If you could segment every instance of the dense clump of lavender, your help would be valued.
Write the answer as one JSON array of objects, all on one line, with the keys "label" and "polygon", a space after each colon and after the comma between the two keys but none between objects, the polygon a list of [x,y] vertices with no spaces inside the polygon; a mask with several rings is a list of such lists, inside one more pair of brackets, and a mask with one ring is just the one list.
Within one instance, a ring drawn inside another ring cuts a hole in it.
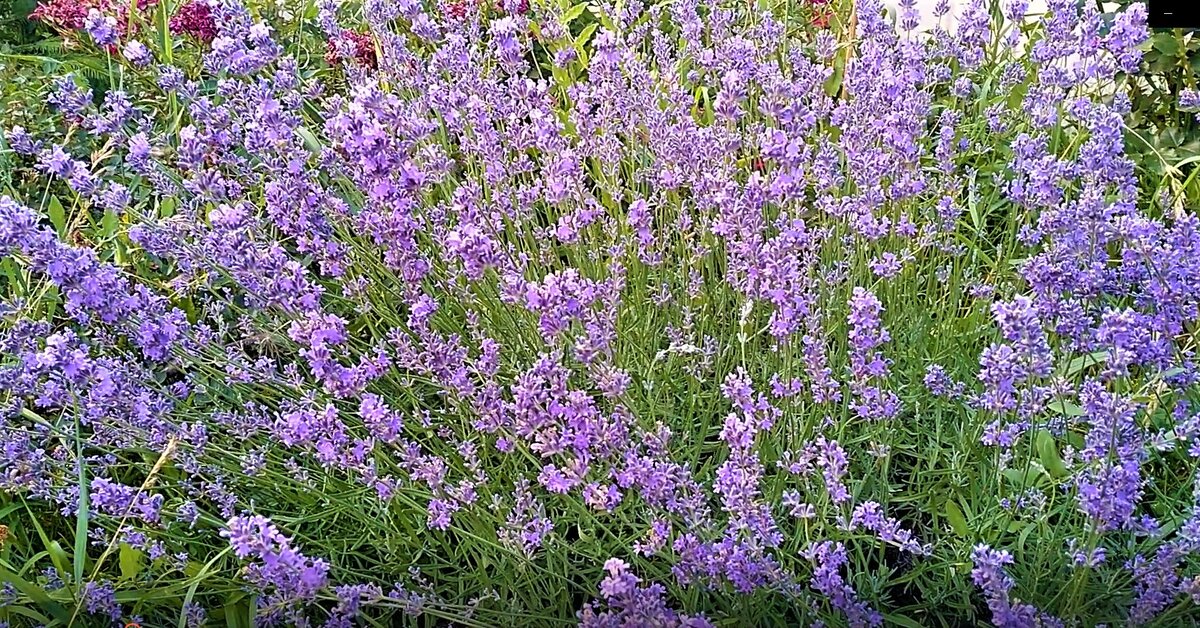
[{"label": "dense clump of lavender", "polygon": [[[1121,117],[1128,103],[1095,87],[1137,68],[1146,15],[1138,4],[1107,24],[1093,7],[1052,0],[1050,18],[1023,36],[970,2],[956,31],[917,35],[911,2],[897,31],[875,0],[857,2],[857,34],[848,48],[827,31],[794,33],[776,16],[686,0],[665,4],[598,5],[587,31],[548,4],[364,2],[365,32],[325,0],[315,16],[344,85],[301,69],[264,22],[234,2],[188,2],[169,25],[205,46],[200,68],[154,67],[155,50],[131,40],[121,54],[144,81],[105,95],[100,105],[69,76],[56,83],[51,102],[74,129],[117,148],[113,155],[87,161],[74,144],[7,129],[8,144],[48,180],[68,187],[83,211],[118,218],[123,257],[63,240],[30,198],[0,198],[0,255],[62,301],[57,317],[14,301],[2,309],[0,487],[74,518],[86,503],[95,542],[115,535],[169,569],[214,556],[215,526],[270,621],[346,625],[361,613],[563,616],[562,607],[528,602],[529,579],[595,600],[564,614],[591,626],[705,626],[748,605],[776,609],[797,621],[882,625],[898,590],[918,597],[943,576],[979,605],[964,618],[1023,627],[1108,617],[1142,624],[1197,597],[1194,499],[1153,499],[1200,455],[1192,334],[1200,314],[1200,240],[1194,215],[1157,218],[1140,205],[1133,165],[1124,153]],[[963,338],[953,362],[925,353],[933,338],[910,320],[923,310],[995,323],[978,346]],[[955,478],[920,499],[891,499],[919,474],[969,468],[989,492],[963,516]],[[979,198],[994,198],[1016,224],[1008,259],[986,261]],[[300,494],[318,500],[329,519],[349,518],[351,538],[294,537],[316,522],[293,505]],[[506,590],[454,578],[463,570],[491,568],[469,548],[484,547],[522,576]],[[1055,563],[1022,566],[1028,527],[1060,528]],[[934,412],[954,435],[954,454],[918,450],[904,434],[931,428]],[[169,482],[128,481],[130,458],[169,451]],[[1079,590],[1125,582],[1104,616],[1080,610]],[[118,613],[111,583],[89,583],[87,612]],[[99,45],[116,44],[114,25],[97,13],[82,25]],[[1059,597],[1018,575],[1062,578]],[[383,545],[361,547],[374,525],[386,532]],[[64,447],[63,425],[86,440]],[[411,528],[445,549],[428,551]]]}]

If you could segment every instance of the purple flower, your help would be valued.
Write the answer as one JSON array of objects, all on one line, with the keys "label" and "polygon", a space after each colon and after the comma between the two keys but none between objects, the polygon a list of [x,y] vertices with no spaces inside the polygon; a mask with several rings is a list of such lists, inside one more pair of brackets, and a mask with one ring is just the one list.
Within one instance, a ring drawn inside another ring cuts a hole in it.
[{"label": "purple flower", "polygon": [[1105,390],[1097,381],[1087,381],[1084,385],[1080,396],[1085,414],[1091,426],[1080,454],[1083,461],[1090,465],[1076,480],[1080,507],[1092,520],[1100,532],[1132,526],[1136,506],[1141,497],[1143,481],[1141,470],[1143,454],[1142,434],[1135,421],[1136,408],[1131,402]]},{"label": "purple flower", "polygon": [[85,111],[92,105],[92,95],[90,89],[78,86],[71,74],[54,79],[52,91],[48,97],[48,102],[68,117],[75,118],[81,118]]},{"label": "purple flower", "polygon": [[810,586],[824,596],[834,608],[844,614],[850,626],[857,628],[883,625],[883,617],[880,613],[859,600],[856,592],[844,579],[840,572],[842,567],[848,563],[847,553],[843,544],[823,541],[810,546],[804,551],[805,558],[813,562],[814,568]]},{"label": "purple flower", "polygon": [[130,516],[136,517],[148,523],[158,523],[164,498],[161,494],[149,495],[142,491],[132,487],[114,483],[106,479],[97,477],[92,479],[89,494],[91,506],[99,513],[119,518]]},{"label": "purple flower", "polygon": [[544,543],[546,537],[553,529],[553,523],[546,515],[544,506],[530,491],[530,486],[527,480],[521,479],[513,490],[513,505],[508,514],[504,528],[498,532],[502,542],[517,549],[530,556]]},{"label": "purple flower", "polygon": [[930,549],[920,544],[910,531],[903,529],[898,521],[883,515],[882,508],[877,502],[867,501],[856,506],[850,520],[850,528],[856,528],[861,527],[873,532],[884,542],[898,545],[901,549],[914,554],[925,555],[930,553]]},{"label": "purple flower", "polygon": [[899,412],[899,400],[895,393],[881,388],[873,383],[888,377],[889,363],[877,349],[891,339],[881,322],[882,304],[874,295],[860,287],[855,287],[849,303],[850,311],[847,318],[850,328],[849,334],[850,352],[850,370],[853,378],[852,391],[855,397],[851,404],[858,417],[870,420],[891,419]]},{"label": "purple flower", "polygon": [[188,525],[189,529],[194,526],[199,517],[199,512],[195,502],[189,501],[180,505],[176,511],[176,516],[177,520]]},{"label": "purple flower", "polygon": [[[129,79],[96,101],[83,82],[61,76],[45,91],[61,118],[46,137],[11,128],[17,200],[0,198],[0,276],[18,288],[0,310],[0,489],[68,519],[79,502],[75,454],[59,428],[79,424],[96,522],[131,515],[120,538],[166,570],[212,559],[208,514],[219,513],[265,624],[351,626],[371,604],[488,622],[492,595],[420,574],[455,557],[424,555],[412,573],[390,564],[333,566],[305,554],[271,522],[301,521],[297,491],[327,497],[330,511],[417,516],[429,536],[464,542],[463,557],[492,534],[502,550],[530,560],[559,540],[608,550],[595,601],[579,611],[584,625],[708,625],[683,609],[801,602],[806,620],[879,625],[888,592],[927,593],[929,570],[904,568],[927,552],[945,554],[949,537],[917,525],[912,490],[937,448],[914,447],[913,435],[962,438],[948,463],[999,478],[998,495],[973,506],[980,521],[999,517],[1082,540],[1037,569],[1093,567],[1126,590],[1097,601],[1111,617],[1130,599],[1129,622],[1150,622],[1200,589],[1190,568],[1200,530],[1177,503],[1179,472],[1200,456],[1200,419],[1186,401],[1200,379],[1192,340],[1200,314],[1200,221],[1166,197],[1162,212],[1145,212],[1124,132],[1130,99],[1093,90],[1138,67],[1146,14],[1138,6],[1109,19],[1088,3],[1054,0],[1040,24],[1000,30],[984,0],[967,2],[957,28],[915,38],[916,2],[902,0],[896,25],[875,0],[861,0],[854,41],[797,32],[775,16],[690,1],[614,6],[588,38],[555,7],[368,0],[343,17],[338,1],[317,1],[314,19],[337,58],[364,61],[316,70],[278,37],[278,28],[235,0],[198,0],[177,6],[169,27],[187,40],[181,66],[157,65],[156,84]],[[973,578],[998,625],[1057,624],[1019,597],[1031,584],[999,546],[975,549]],[[113,41],[133,69],[157,63],[149,47],[125,37],[121,7],[94,12],[85,25],[96,42]],[[135,461],[172,443],[169,480],[141,491]],[[334,525],[304,544],[309,552],[341,556],[363,540]],[[362,569],[399,584],[391,593],[344,579]],[[1081,516],[1062,518],[1051,486],[1063,489]],[[1003,3],[1006,20],[1023,19],[1026,1]],[[394,534],[384,555],[422,540]],[[524,572],[531,587],[548,576],[535,565]],[[559,552],[577,572],[579,552]],[[199,623],[199,606],[178,610]]]},{"label": "purple flower", "polygon": [[329,567],[323,560],[306,558],[291,546],[291,541],[276,529],[267,518],[258,515],[232,518],[220,535],[226,538],[238,558],[251,560],[246,577],[249,582],[270,595],[269,604],[290,605],[312,601],[318,592],[326,586]]},{"label": "purple flower", "polygon": [[702,616],[690,616],[681,614],[670,608],[665,597],[665,588],[657,582],[642,586],[641,579],[631,573],[626,562],[616,558],[611,558],[604,562],[605,578],[600,582],[599,589],[603,602],[593,602],[587,605],[578,613],[579,625],[592,628],[619,626],[660,626],[666,628],[709,628],[713,625]]},{"label": "purple flower", "polygon": [[28,155],[35,155],[42,150],[41,142],[33,138],[23,126],[14,126],[6,131],[6,140],[13,150],[19,154]]},{"label": "purple flower", "polygon": [[1200,90],[1187,89],[1180,91],[1178,105],[1182,109],[1190,110],[1195,109],[1200,110]]},{"label": "purple flower", "polygon": [[130,63],[139,68],[144,68],[149,66],[153,61],[153,54],[145,45],[136,40],[129,40],[122,49],[122,54]]},{"label": "purple flower", "polygon": [[927,367],[923,382],[930,393],[936,396],[950,398],[956,398],[961,397],[964,393],[965,387],[964,383],[953,380],[942,366],[937,364],[932,364]]},{"label": "purple flower", "polygon": [[112,584],[108,582],[88,580],[84,585],[83,596],[84,609],[90,614],[106,616],[112,620],[118,620],[122,615],[121,607],[116,600],[116,593]]},{"label": "purple flower", "polygon": [[92,37],[96,44],[102,47],[107,47],[117,44],[117,22],[114,17],[105,15],[96,9],[91,9],[84,21],[83,29]]},{"label": "purple flower", "polygon": [[972,581],[980,588],[992,613],[992,623],[1001,628],[1024,628],[1034,626],[1062,626],[1061,622],[1050,616],[1042,613],[1031,605],[1014,600],[1010,593],[1016,584],[1003,568],[1013,562],[1012,556],[1005,550],[996,551],[983,544],[974,547],[971,557],[974,566],[971,572]]},{"label": "purple flower", "polygon": [[1081,547],[1077,539],[1070,539],[1068,542],[1068,555],[1071,559],[1072,563],[1077,567],[1086,567],[1093,568],[1098,566],[1103,563],[1107,555],[1106,548],[1099,546],[1092,548]]},{"label": "purple flower", "polygon": [[895,254],[888,252],[872,260],[869,264],[873,272],[878,276],[882,278],[892,278],[900,273],[902,266],[900,261]]}]

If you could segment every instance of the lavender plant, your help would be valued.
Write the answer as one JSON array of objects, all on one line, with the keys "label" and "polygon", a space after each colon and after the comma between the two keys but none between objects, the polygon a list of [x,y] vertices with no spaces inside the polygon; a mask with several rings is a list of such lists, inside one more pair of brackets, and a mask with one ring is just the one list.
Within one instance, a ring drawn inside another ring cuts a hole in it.
[{"label": "lavender plant", "polygon": [[[1027,23],[1019,0],[993,15],[981,0],[966,6],[957,29],[917,33],[915,2],[905,2],[894,24],[876,0],[857,1],[851,36],[791,24],[790,11],[737,3],[483,3],[319,2],[311,26],[327,35],[336,73],[290,53],[262,17],[229,0],[215,0],[186,14],[210,17],[197,65],[171,61],[159,40],[118,41],[102,15],[87,26],[125,80],[98,100],[70,76],[54,84],[61,136],[6,129],[6,144],[42,177],[0,199],[0,275],[4,286],[0,508],[10,536],[0,551],[1,619],[49,625],[139,619],[149,625],[558,624],[597,626],[1187,624],[1200,618],[1195,328],[1200,300],[1200,236],[1192,213],[1149,211],[1122,141],[1128,99],[1110,81],[1139,67],[1146,12],[1134,4],[1107,29],[1095,7],[1053,0],[1045,20]],[[65,182],[66,202],[44,191]]]}]

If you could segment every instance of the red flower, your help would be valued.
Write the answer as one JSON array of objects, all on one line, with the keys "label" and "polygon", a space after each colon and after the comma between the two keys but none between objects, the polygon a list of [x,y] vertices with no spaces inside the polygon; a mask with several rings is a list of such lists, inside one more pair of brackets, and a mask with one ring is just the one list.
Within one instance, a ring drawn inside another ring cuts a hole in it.
[{"label": "red flower", "polygon": [[828,28],[833,14],[833,10],[828,0],[811,0],[811,5],[813,8],[813,14],[809,22],[815,27],[823,29]]},{"label": "red flower", "polygon": [[[117,31],[121,39],[125,39],[131,34],[129,14],[129,3],[125,0],[43,0],[29,16],[30,19],[42,22],[60,31],[80,30],[84,28],[86,18],[90,10],[95,9],[105,15],[114,16],[117,22]],[[157,3],[158,0],[137,0],[137,9],[141,11]],[[107,46],[108,51],[115,53],[119,50],[117,46]]]},{"label": "red flower", "polygon": [[[342,37],[351,42],[354,50],[353,58],[357,63],[369,67],[375,67],[377,63],[376,51],[373,39],[369,33],[360,33],[347,30],[343,30]],[[333,42],[328,42],[327,46],[326,61],[331,65],[337,65],[342,61],[342,57]]]},{"label": "red flower", "polygon": [[209,42],[216,36],[217,32],[215,23],[208,5],[200,0],[193,0],[180,7],[170,21],[170,28],[173,33],[179,34],[190,35],[204,42]]},{"label": "red flower", "polygon": [[45,0],[39,4],[29,16],[30,19],[42,22],[59,29],[77,30],[83,28],[85,18],[91,9],[103,10],[108,8],[106,0]]},{"label": "red flower", "polygon": [[479,6],[479,0],[450,0],[443,3],[443,10],[447,17],[455,19],[464,19],[471,11]]}]

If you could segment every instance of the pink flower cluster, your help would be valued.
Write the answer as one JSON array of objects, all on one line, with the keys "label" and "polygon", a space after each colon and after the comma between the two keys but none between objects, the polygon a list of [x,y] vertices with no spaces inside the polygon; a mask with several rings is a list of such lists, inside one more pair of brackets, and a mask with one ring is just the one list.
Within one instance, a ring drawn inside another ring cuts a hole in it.
[{"label": "pink flower cluster", "polygon": [[92,9],[104,10],[111,7],[106,0],[43,0],[28,17],[32,20],[39,21],[58,29],[73,30],[82,29],[88,14]]},{"label": "pink flower cluster", "polygon": [[169,25],[172,32],[176,34],[191,36],[203,42],[210,42],[217,35],[217,30],[210,7],[202,0],[193,0],[181,6],[171,19]]},{"label": "pink flower cluster", "polygon": [[326,61],[331,65],[338,65],[348,57],[358,64],[370,68],[376,67],[377,61],[375,45],[372,36],[368,33],[357,32],[343,29],[342,35],[345,45],[351,52],[348,56],[340,52],[338,46],[331,40],[327,45]]}]

